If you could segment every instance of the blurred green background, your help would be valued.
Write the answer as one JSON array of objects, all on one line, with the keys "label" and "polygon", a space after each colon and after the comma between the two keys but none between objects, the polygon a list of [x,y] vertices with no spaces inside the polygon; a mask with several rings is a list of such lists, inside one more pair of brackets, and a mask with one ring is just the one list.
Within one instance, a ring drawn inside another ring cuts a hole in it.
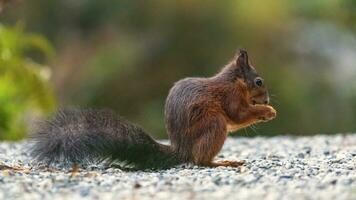
[{"label": "blurred green background", "polygon": [[23,137],[36,116],[50,113],[58,106],[77,105],[83,107],[104,107],[113,109],[130,120],[140,124],[157,138],[166,138],[163,113],[165,97],[175,81],[188,76],[210,76],[214,74],[232,58],[238,48],[247,48],[253,64],[268,84],[273,104],[279,112],[278,118],[268,123],[256,125],[255,130],[249,129],[239,131],[238,135],[247,136],[289,134],[303,135],[354,132],[356,125],[356,1],[350,0],[264,0],[228,0],[222,1],[208,0],[202,1],[182,0],[178,1],[156,0],[122,0],[118,1],[110,0],[62,0],[58,1],[40,0],[2,1],[0,19],[0,139],[18,139]]}]

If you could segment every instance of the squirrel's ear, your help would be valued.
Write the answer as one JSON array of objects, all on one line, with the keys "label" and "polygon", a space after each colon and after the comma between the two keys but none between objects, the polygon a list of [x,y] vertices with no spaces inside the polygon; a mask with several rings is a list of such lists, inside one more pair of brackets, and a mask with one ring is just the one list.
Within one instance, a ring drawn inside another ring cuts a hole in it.
[{"label": "squirrel's ear", "polygon": [[239,66],[248,66],[249,64],[248,58],[248,54],[246,50],[240,49],[238,55],[237,59],[236,60],[236,64]]}]

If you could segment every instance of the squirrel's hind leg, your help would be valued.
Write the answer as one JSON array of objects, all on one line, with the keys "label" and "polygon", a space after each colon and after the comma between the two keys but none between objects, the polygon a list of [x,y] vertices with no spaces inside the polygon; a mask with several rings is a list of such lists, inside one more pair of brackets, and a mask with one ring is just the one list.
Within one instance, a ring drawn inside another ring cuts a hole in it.
[{"label": "squirrel's hind leg", "polygon": [[226,139],[227,135],[225,119],[220,116],[210,116],[210,118],[206,119],[202,122],[198,123],[197,122],[198,126],[194,126],[194,129],[191,130],[197,137],[194,142],[192,150],[192,162],[197,165],[206,166],[206,163],[211,163],[214,158],[220,151]]}]

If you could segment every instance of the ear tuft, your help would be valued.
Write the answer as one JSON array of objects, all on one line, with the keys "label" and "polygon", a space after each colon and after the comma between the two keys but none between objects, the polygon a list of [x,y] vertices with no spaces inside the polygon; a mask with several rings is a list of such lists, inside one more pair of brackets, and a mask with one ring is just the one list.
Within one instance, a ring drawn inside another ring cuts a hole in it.
[{"label": "ear tuft", "polygon": [[240,65],[247,66],[249,65],[248,57],[248,54],[246,50],[242,49],[240,49],[239,52],[239,54],[236,61],[236,64],[242,66]]}]

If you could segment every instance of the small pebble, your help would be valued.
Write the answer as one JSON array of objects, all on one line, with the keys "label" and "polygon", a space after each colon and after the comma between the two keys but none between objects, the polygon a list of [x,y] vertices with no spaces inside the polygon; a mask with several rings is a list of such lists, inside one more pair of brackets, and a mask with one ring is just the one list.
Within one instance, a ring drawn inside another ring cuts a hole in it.
[{"label": "small pebble", "polygon": [[[268,200],[277,199],[321,199],[330,200],[334,199],[343,200],[356,199],[356,172],[355,168],[356,158],[356,134],[330,136],[318,135],[311,137],[293,137],[283,136],[268,138],[263,137],[247,138],[228,138],[222,150],[216,159],[231,160],[245,160],[246,164],[239,168],[224,167],[212,168],[201,167],[190,164],[183,164],[167,170],[157,171],[127,171],[102,164],[83,166],[72,176],[71,167],[66,167],[63,163],[55,164],[51,168],[37,163],[29,156],[29,152],[25,150],[30,142],[0,142],[0,185],[0,199],[41,199],[48,200],[75,199],[128,199],[153,200],[168,199],[172,200],[189,199],[203,200],[208,199],[264,199]],[[344,141],[348,141],[347,146]]]}]

